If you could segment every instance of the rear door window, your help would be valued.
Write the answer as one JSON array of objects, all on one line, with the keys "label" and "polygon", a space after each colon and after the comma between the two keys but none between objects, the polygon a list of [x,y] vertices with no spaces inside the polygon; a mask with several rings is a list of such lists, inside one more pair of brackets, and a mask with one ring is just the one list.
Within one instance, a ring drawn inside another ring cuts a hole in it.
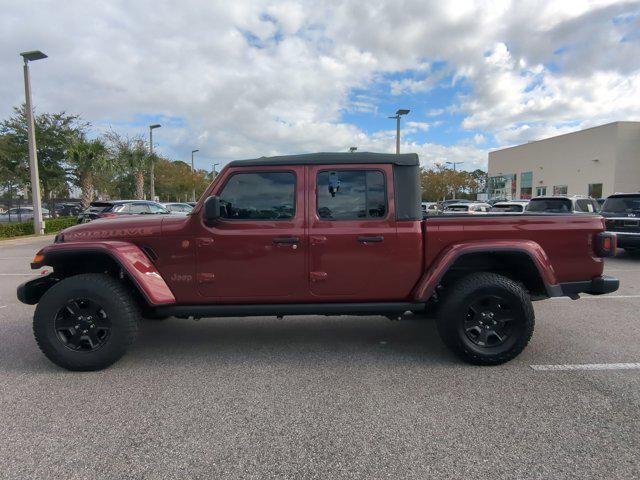
[{"label": "rear door window", "polygon": [[576,210],[582,212],[589,213],[593,213],[597,211],[597,206],[595,205],[595,201],[588,199],[579,199],[577,200],[576,201]]},{"label": "rear door window", "polygon": [[130,206],[129,213],[132,214],[143,214],[150,213],[149,207],[148,204],[144,203],[131,203]]},{"label": "rear door window", "polygon": [[155,214],[168,212],[167,211],[164,207],[156,204],[148,204],[148,206],[150,210],[150,212]]},{"label": "rear door window", "polygon": [[320,171],[317,176],[317,214],[321,219],[332,220],[346,220],[376,218],[384,218],[387,214],[387,203],[385,177],[383,172],[378,170],[338,170],[334,171]]}]

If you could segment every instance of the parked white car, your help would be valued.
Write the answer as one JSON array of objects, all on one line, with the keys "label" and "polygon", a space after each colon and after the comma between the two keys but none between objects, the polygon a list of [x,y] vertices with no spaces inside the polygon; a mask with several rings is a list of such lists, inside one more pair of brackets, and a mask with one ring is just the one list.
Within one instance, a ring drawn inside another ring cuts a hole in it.
[{"label": "parked white car", "polygon": [[596,200],[590,197],[576,195],[574,196],[543,196],[533,198],[526,207],[526,212],[572,213],[597,213],[599,210],[599,206]]},{"label": "parked white car", "polygon": [[191,205],[187,203],[177,202],[168,202],[166,203],[162,203],[163,206],[173,214],[188,215],[194,209]]},{"label": "parked white car", "polygon": [[480,202],[472,202],[470,203],[454,203],[449,205],[444,209],[443,213],[446,214],[486,214],[490,211],[491,207],[488,203]]},{"label": "parked white car", "polygon": [[495,203],[490,209],[490,213],[507,214],[520,214],[524,213],[526,207],[529,202],[528,200],[514,200],[512,201],[504,201]]},{"label": "parked white car", "polygon": [[437,202],[422,202],[421,206],[422,210],[423,216],[429,216],[438,215],[439,213],[439,208]]},{"label": "parked white car", "polygon": [[[23,206],[21,207],[16,207],[10,208],[7,212],[0,215],[0,222],[6,223],[11,222],[28,221],[33,220],[34,215],[33,212],[33,207]],[[42,214],[43,218],[50,218],[50,212],[47,208],[42,208]]]}]

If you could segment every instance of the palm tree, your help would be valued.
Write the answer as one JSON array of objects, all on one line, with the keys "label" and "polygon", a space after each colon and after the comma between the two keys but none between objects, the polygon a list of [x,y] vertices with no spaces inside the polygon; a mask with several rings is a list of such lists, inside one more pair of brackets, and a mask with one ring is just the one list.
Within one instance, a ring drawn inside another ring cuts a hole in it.
[{"label": "palm tree", "polygon": [[112,131],[106,134],[106,137],[111,146],[111,155],[115,164],[121,166],[125,172],[132,174],[135,179],[136,192],[135,195],[137,199],[144,199],[144,184],[145,176],[149,170],[150,164],[150,156],[145,142],[142,138],[123,136]]},{"label": "palm tree", "polygon": [[93,199],[95,182],[97,177],[113,171],[114,166],[109,157],[107,147],[102,139],[87,140],[84,136],[80,136],[74,142],[68,152],[68,161],[72,168],[72,175],[75,179],[76,183],[81,189],[81,202],[83,210],[87,208]]}]

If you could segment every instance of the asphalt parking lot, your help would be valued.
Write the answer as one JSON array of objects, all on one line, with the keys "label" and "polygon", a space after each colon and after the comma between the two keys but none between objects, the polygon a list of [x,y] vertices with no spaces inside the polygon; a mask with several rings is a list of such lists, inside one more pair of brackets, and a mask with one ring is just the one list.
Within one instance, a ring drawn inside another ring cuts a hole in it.
[{"label": "asphalt parking lot", "polygon": [[[351,478],[374,479],[512,478],[640,479],[640,368],[610,369],[608,364],[640,362],[640,259],[624,255],[608,260],[605,273],[621,278],[621,290],[606,298],[558,299],[535,303],[537,326],[531,345],[515,360],[500,367],[474,367],[459,362],[441,344],[432,321],[391,322],[379,317],[306,317],[233,319],[145,321],[135,348],[111,369],[93,373],[70,373],[53,366],[37,349],[31,330],[32,307],[17,302],[14,288],[32,275],[28,261],[51,238],[0,242],[0,478],[120,479],[125,478]],[[596,370],[535,370],[532,365],[607,364]]]}]

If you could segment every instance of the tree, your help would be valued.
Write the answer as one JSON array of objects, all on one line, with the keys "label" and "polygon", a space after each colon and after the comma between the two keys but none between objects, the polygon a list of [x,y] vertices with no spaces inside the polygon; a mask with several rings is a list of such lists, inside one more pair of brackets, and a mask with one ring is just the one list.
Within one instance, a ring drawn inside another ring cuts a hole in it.
[{"label": "tree", "polygon": [[165,158],[159,157],[156,161],[156,193],[161,199],[171,201],[184,201],[191,198],[195,179],[196,194],[200,195],[210,183],[211,179],[206,171],[201,170],[197,170],[192,174],[190,165],[181,161],[171,161]]},{"label": "tree", "polygon": [[128,174],[133,177],[135,184],[135,198],[140,199],[144,199],[145,174],[149,171],[150,163],[150,156],[145,141],[140,137],[130,137],[125,135],[121,135],[113,131],[109,131],[105,136],[110,146],[110,157],[115,165],[119,165],[124,169],[125,175]]},{"label": "tree", "polygon": [[486,172],[478,169],[473,172],[461,171],[455,171],[442,164],[436,164],[429,169],[421,168],[420,178],[423,193],[422,196],[424,201],[437,201],[449,198],[470,198],[475,199],[478,193],[485,191],[486,185]]},{"label": "tree", "polygon": [[470,193],[475,194],[486,192],[488,180],[488,173],[480,169],[477,169],[469,173],[469,189]]},{"label": "tree", "polygon": [[[34,120],[40,181],[42,185],[43,198],[51,200],[53,194],[68,193],[67,174],[65,167],[65,162],[68,157],[68,150],[75,140],[82,135],[89,125],[78,116],[61,112],[52,114],[44,113],[36,115]],[[18,176],[24,184],[29,183],[29,169],[28,136],[26,108],[24,104],[19,107],[15,107],[13,115],[0,123],[0,135],[4,137],[4,150],[10,152],[9,157],[1,157],[2,163]]]},{"label": "tree", "polygon": [[104,141],[100,139],[89,140],[83,135],[76,139],[68,152],[68,163],[71,168],[70,174],[76,185],[80,187],[82,208],[86,210],[93,199],[95,182],[98,177],[108,175],[112,173],[114,169],[114,164],[108,156],[108,149]]}]

